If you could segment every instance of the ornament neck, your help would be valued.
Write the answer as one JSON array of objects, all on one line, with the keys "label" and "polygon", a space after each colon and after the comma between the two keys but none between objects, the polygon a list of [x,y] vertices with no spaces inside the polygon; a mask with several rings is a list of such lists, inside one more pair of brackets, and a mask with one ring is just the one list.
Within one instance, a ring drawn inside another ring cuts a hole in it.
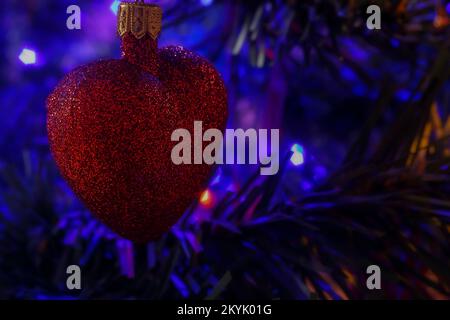
[{"label": "ornament neck", "polygon": [[158,77],[159,62],[158,59],[158,43],[157,38],[155,39],[148,35],[138,39],[131,33],[128,33],[123,36],[122,41],[122,54],[125,59],[129,62],[141,68],[145,71],[153,75],[153,76]]},{"label": "ornament neck", "polygon": [[157,40],[161,30],[162,18],[162,10],[159,6],[136,1],[135,3],[127,2],[122,2],[119,7],[118,16],[118,33],[122,38],[122,50],[123,56],[126,60],[148,72],[155,76],[158,76],[158,44]]}]

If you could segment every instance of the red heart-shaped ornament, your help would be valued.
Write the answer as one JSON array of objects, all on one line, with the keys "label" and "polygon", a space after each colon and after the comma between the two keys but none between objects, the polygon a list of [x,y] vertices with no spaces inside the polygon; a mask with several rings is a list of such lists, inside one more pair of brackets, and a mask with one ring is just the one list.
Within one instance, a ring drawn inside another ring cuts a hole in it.
[{"label": "red heart-shaped ornament", "polygon": [[223,82],[219,74],[209,62],[195,54],[180,47],[157,48],[157,40],[148,34],[140,38],[129,32],[123,35],[122,43],[123,59],[109,60],[92,63],[78,68],[66,75],[49,97],[47,103],[47,126],[51,150],[62,175],[85,205],[102,221],[121,236],[137,242],[146,242],[157,238],[174,224],[205,186],[211,170],[210,165],[175,165],[171,159],[171,151],[176,142],[171,141],[172,132],[179,128],[187,128],[193,136],[193,121],[203,121],[203,130],[210,128],[224,129],[227,116],[227,96]]}]

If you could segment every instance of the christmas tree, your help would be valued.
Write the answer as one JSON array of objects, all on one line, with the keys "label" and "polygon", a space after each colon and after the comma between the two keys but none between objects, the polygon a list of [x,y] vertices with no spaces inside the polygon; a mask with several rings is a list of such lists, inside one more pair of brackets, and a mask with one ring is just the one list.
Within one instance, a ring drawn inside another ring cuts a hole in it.
[{"label": "christmas tree", "polygon": [[[1,52],[0,168],[0,297],[36,299],[88,299],[92,298],[129,299],[211,299],[222,298],[311,299],[426,298],[441,299],[450,297],[449,196],[450,192],[449,41],[449,5],[443,1],[240,1],[158,1],[165,12],[161,45],[176,44],[200,53],[214,63],[224,77],[229,97],[229,128],[280,128],[282,132],[280,152],[283,156],[279,173],[273,176],[261,176],[258,166],[220,166],[206,189],[172,229],[157,241],[139,245],[119,237],[91,215],[62,180],[50,155],[45,126],[45,99],[60,78],[74,67],[100,58],[119,57],[119,38],[114,34],[118,1],[79,1],[83,17],[80,31],[65,28],[67,1],[6,1],[0,19],[4,31],[0,36],[5,49]],[[83,271],[83,290],[71,292],[66,289],[66,266],[78,264]],[[368,291],[366,287],[366,267],[377,264],[383,271],[383,291]],[[378,4],[381,9],[381,30],[366,29],[368,4]]]}]

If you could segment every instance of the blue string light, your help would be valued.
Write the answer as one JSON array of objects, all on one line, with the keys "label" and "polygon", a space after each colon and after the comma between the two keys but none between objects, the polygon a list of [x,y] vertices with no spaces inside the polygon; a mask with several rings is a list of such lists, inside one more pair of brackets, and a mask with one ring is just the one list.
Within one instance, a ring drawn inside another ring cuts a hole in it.
[{"label": "blue string light", "polygon": [[111,10],[116,16],[117,14],[120,3],[120,1],[119,0],[115,0],[115,2],[114,0],[110,7]]},{"label": "blue string light", "polygon": [[213,2],[213,0],[201,0],[201,4],[204,6],[208,6],[212,4]]},{"label": "blue string light", "polygon": [[36,62],[36,52],[30,49],[24,48],[21,52],[19,56],[19,60],[23,62],[22,63],[26,65],[35,64]]},{"label": "blue string light", "polygon": [[303,147],[298,144],[294,144],[291,148],[291,150],[293,153],[290,159],[291,163],[295,165],[295,166],[299,166],[303,164],[304,162],[304,151]]}]

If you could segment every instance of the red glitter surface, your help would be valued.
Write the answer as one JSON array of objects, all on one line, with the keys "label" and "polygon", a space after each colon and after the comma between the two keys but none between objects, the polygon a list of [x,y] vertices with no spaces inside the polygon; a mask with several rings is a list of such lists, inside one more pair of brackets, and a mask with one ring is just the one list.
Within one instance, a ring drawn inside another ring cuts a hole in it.
[{"label": "red glitter surface", "polygon": [[172,226],[204,188],[211,170],[210,165],[173,165],[170,152],[176,143],[171,141],[171,133],[178,128],[186,128],[193,134],[194,120],[203,121],[203,130],[216,127],[224,131],[227,115],[227,94],[221,77],[210,63],[194,53],[179,47],[157,48],[157,42],[148,36],[138,40],[129,34],[124,36],[122,44],[123,59],[95,62],[78,68],[66,75],[49,97],[47,103],[47,126],[51,150],[62,175],[90,211],[113,230],[124,237],[137,242],[147,242],[158,238]]}]

